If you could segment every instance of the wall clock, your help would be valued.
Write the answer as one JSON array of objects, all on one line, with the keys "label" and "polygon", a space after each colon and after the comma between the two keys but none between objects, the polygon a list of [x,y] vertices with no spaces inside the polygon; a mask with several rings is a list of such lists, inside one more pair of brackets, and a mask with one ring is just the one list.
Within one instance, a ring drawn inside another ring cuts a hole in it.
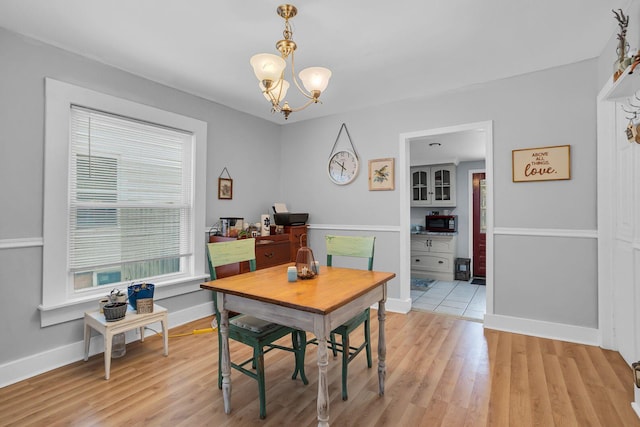
[{"label": "wall clock", "polygon": [[[327,170],[330,180],[337,185],[345,185],[353,182],[357,176],[359,169],[359,158],[345,123],[343,123],[341,127],[329,157],[327,166]],[[335,150],[343,128],[346,132],[350,143],[353,150],[344,150],[335,151]]]},{"label": "wall clock", "polygon": [[328,166],[328,172],[330,180],[336,184],[341,185],[348,184],[354,180],[359,170],[359,161],[357,157],[353,152],[346,150],[341,150],[332,155],[329,159]]}]

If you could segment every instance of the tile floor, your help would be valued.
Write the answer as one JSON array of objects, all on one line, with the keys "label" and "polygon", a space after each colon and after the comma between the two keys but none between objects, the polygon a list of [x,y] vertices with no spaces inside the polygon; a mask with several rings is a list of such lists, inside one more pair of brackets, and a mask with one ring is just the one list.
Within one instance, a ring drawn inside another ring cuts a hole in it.
[{"label": "tile floor", "polygon": [[420,290],[411,290],[412,308],[423,311],[429,311],[457,316],[469,319],[483,321],[486,310],[486,287],[482,285],[474,285],[469,282],[461,281],[448,282],[442,281],[436,281],[426,291]]}]

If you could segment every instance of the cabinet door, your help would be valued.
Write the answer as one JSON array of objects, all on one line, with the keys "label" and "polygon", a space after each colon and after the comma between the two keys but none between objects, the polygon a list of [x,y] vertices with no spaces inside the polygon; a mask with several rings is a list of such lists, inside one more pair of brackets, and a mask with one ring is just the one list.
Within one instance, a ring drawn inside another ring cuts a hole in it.
[{"label": "cabinet door", "polygon": [[430,240],[429,247],[430,252],[444,253],[449,254],[455,254],[455,237],[444,237],[442,238],[434,237]]},{"label": "cabinet door", "polygon": [[451,199],[451,171],[443,168],[433,169],[433,172],[434,198],[435,202],[450,201]]},{"label": "cabinet door", "polygon": [[427,205],[431,203],[432,195],[429,181],[431,177],[430,178],[429,168],[412,168],[411,173],[411,203],[415,206]]},{"label": "cabinet door", "polygon": [[420,235],[413,235],[415,236],[411,236],[411,254],[415,251],[419,251],[428,252],[429,250],[429,241],[427,237],[428,236]]}]

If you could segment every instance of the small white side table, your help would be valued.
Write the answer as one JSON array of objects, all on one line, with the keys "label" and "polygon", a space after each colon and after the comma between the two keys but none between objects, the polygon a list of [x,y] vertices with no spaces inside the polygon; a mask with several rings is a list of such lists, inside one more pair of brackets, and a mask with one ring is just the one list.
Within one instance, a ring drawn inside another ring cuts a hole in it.
[{"label": "small white side table", "polygon": [[168,313],[167,309],[158,305],[154,304],[154,308],[152,313],[147,313],[139,314],[129,306],[124,319],[112,322],[107,322],[103,313],[98,310],[85,312],[84,321],[84,340],[85,350],[84,361],[88,360],[91,335],[91,327],[104,336],[104,348],[105,380],[109,379],[110,373],[112,342],[113,336],[136,328],[140,328],[141,341],[144,341],[144,326],[157,322],[161,322],[164,344],[164,356],[168,356]]}]

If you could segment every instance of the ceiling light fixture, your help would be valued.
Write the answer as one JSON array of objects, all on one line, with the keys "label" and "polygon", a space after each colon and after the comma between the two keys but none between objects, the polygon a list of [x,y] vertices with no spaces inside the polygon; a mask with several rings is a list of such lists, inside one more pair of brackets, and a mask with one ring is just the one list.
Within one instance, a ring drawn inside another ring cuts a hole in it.
[{"label": "ceiling light fixture", "polygon": [[[323,67],[310,67],[300,71],[299,76],[305,89],[300,86],[295,76],[294,59],[294,52],[297,46],[292,38],[293,34],[289,20],[297,15],[297,7],[285,3],[277,8],[277,12],[285,21],[285,27],[283,33],[284,38],[276,43],[276,48],[280,52],[280,56],[273,54],[265,53],[257,54],[251,57],[250,63],[259,82],[260,89],[267,100],[271,102],[273,112],[282,112],[286,120],[291,113],[302,110],[313,103],[319,103],[319,97],[326,88],[331,76],[331,71]],[[284,78],[287,57],[291,57],[291,76],[298,90],[309,100],[299,108],[291,108],[284,98],[290,85]]]}]

